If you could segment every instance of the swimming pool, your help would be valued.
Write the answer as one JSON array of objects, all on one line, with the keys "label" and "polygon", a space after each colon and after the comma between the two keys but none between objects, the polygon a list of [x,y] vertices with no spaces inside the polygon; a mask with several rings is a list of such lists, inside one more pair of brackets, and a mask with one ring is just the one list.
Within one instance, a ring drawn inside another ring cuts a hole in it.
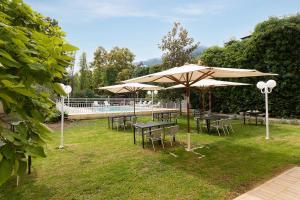
[{"label": "swimming pool", "polygon": [[[135,109],[131,106],[109,106],[105,107],[98,107],[94,108],[95,110],[95,112],[106,112],[104,113],[109,112],[133,112],[134,110]],[[146,111],[151,110],[151,108],[147,107],[136,107],[135,110],[138,111]]]}]

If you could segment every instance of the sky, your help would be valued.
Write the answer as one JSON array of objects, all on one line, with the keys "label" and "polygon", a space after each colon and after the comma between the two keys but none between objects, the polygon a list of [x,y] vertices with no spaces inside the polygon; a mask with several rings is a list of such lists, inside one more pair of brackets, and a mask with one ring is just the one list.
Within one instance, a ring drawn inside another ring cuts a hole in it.
[{"label": "sky", "polygon": [[256,24],[265,20],[272,16],[284,16],[294,14],[300,11],[300,0],[188,0],[23,0],[35,10],[47,16],[57,19],[62,29],[66,34],[67,41],[80,48],[77,56],[83,52],[87,52],[88,60],[92,62],[93,53],[97,46],[101,46],[109,50],[115,46],[128,48],[136,55],[135,61],[146,60],[152,58],[161,57],[162,53],[158,45],[164,35],[171,29],[174,22],[180,22],[188,31],[190,35],[203,46],[221,45],[225,42],[232,38],[239,38],[250,34],[253,30]]}]

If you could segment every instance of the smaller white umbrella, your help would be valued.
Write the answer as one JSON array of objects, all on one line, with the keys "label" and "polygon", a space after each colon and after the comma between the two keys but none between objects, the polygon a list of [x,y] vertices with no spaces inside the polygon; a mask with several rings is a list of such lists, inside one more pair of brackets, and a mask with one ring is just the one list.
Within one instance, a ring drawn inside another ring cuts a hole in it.
[{"label": "smaller white umbrella", "polygon": [[[213,87],[231,86],[242,86],[249,85],[251,84],[237,82],[223,81],[212,79],[203,79],[191,85],[190,87],[206,88]],[[180,84],[166,88],[167,89],[185,88],[185,86],[181,84]]]},{"label": "smaller white umbrella", "polygon": [[[126,83],[122,84],[116,85],[101,87],[97,89],[106,90],[107,90],[113,93],[136,93],[141,90],[148,90],[146,91],[153,90],[161,90],[162,88],[158,86],[154,85],[143,84],[139,83]],[[134,97],[134,115],[135,113],[135,95]]]},{"label": "smaller white umbrella", "polygon": [[[217,87],[235,86],[244,86],[249,85],[251,84],[236,82],[224,81],[212,79],[203,79],[191,85],[191,87],[196,87],[200,89],[203,89]],[[175,85],[164,89],[172,89],[183,88],[186,86],[179,84],[177,85]],[[209,107],[211,111],[211,93],[209,90]]]}]

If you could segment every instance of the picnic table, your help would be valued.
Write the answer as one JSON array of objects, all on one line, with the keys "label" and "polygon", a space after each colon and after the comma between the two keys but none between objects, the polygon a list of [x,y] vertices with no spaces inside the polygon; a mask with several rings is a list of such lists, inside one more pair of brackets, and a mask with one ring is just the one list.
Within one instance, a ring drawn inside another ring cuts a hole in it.
[{"label": "picnic table", "polygon": [[134,124],[133,137],[134,135],[134,144],[136,144],[136,129],[140,129],[142,134],[142,145],[144,149],[144,135],[145,129],[148,129],[150,132],[152,128],[157,127],[157,128],[169,126],[174,125],[176,124],[173,122],[160,121],[158,122],[152,122],[142,123],[138,123]]},{"label": "picnic table", "polygon": [[123,115],[109,116],[108,119],[108,128],[112,128],[113,130],[113,127],[115,119],[123,118],[124,124],[125,127],[126,121],[131,121],[133,117],[136,117],[136,115],[131,114],[129,115]]},{"label": "picnic table", "polygon": [[245,123],[246,125],[246,116],[249,116],[251,119],[251,116],[254,116],[255,118],[256,126],[258,123],[258,117],[260,116],[264,116],[264,115],[261,111],[257,110],[250,110],[243,112],[244,125]]},{"label": "picnic table", "polygon": [[214,121],[229,118],[226,116],[222,115],[218,115],[212,114],[214,115],[210,115],[202,117],[195,117],[196,121],[196,125],[198,133],[199,133],[200,124],[200,120],[203,120],[204,119],[206,123],[207,132],[210,133],[211,126],[209,125],[211,125],[211,121]]},{"label": "picnic table", "polygon": [[[170,118],[172,118],[172,114],[177,113],[177,111],[165,111],[161,112],[153,113],[153,122],[156,118],[158,121],[169,121],[173,120]],[[168,117],[165,117],[166,116]]]}]

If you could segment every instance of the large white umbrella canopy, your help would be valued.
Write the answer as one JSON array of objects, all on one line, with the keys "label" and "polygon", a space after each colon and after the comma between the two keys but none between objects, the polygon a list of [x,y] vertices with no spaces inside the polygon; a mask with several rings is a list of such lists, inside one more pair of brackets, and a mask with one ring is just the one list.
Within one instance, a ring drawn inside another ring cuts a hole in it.
[{"label": "large white umbrella canopy", "polygon": [[211,67],[203,66],[192,64],[185,64],[184,66],[171,68],[170,69],[155,73],[135,78],[124,81],[122,81],[126,83],[135,82],[151,82],[170,83],[175,82],[175,83],[184,85],[186,90],[187,104],[188,141],[188,146],[187,150],[190,151],[190,128],[189,111],[189,107],[190,87],[195,83],[200,80],[207,78],[212,78],[216,77],[223,78],[246,77],[264,76],[271,75],[275,75],[277,74],[265,73],[251,69],[222,68],[216,67]]},{"label": "large white umbrella canopy", "polygon": [[128,83],[137,82],[153,82],[168,83],[172,83],[172,82],[190,85],[202,79],[207,78],[224,78],[247,77],[263,76],[272,75],[277,75],[270,73],[265,73],[252,69],[245,69],[227,68],[211,67],[203,66],[192,64],[187,64],[180,67],[176,67],[163,71],[143,76],[127,80],[122,82]]},{"label": "large white umbrella canopy", "polygon": [[[152,90],[150,91],[157,90],[161,90],[162,88],[162,87],[154,85],[143,84],[139,83],[123,83],[125,84],[120,84],[116,85],[101,87],[97,89],[106,90],[107,90],[113,93],[135,93],[142,90],[148,90],[146,91]],[[134,115],[135,113],[135,96],[134,98]]]}]

